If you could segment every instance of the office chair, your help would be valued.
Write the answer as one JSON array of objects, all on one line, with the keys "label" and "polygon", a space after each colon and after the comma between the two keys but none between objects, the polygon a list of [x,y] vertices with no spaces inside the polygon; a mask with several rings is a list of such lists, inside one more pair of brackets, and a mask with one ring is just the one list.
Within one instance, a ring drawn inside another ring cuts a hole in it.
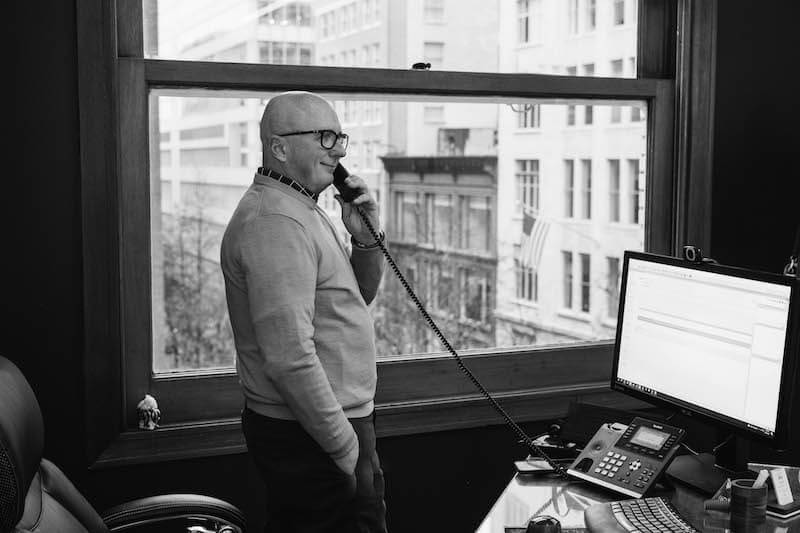
[{"label": "office chair", "polygon": [[240,510],[226,502],[212,497],[189,494],[172,494],[144,498],[113,507],[100,516],[77,490],[61,470],[42,456],[44,425],[39,405],[32,389],[20,370],[6,358],[0,356],[0,533],[12,531],[22,533],[95,533],[114,531],[136,532],[175,531],[211,533],[242,533],[245,529],[245,520]]}]

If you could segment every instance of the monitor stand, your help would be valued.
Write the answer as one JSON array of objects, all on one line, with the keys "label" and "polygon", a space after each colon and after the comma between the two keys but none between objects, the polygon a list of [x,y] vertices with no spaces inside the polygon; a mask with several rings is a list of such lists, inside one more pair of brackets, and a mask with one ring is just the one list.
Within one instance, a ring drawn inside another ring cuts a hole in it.
[{"label": "monitor stand", "polygon": [[722,453],[719,457],[709,453],[703,453],[696,455],[684,455],[675,457],[668,467],[666,473],[671,479],[690,486],[706,495],[713,495],[729,479],[756,478],[756,473],[747,469],[747,455],[749,455],[749,447],[747,442],[742,439],[735,438],[735,444],[728,454]]},{"label": "monitor stand", "polygon": [[716,466],[715,455],[704,453],[697,455],[684,455],[675,457],[666,470],[666,474],[672,479],[694,488],[706,495],[713,495],[732,475],[731,471]]}]

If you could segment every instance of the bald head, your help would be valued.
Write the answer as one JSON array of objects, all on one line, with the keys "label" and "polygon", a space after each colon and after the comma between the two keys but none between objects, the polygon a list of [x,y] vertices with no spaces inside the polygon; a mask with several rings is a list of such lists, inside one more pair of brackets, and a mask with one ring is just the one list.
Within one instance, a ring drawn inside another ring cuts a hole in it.
[{"label": "bald head", "polygon": [[315,94],[303,91],[293,91],[280,94],[270,99],[264,110],[261,121],[261,138],[265,164],[269,164],[269,156],[274,156],[271,149],[273,136],[289,132],[313,129],[320,129],[318,123],[320,119],[328,121],[331,116],[335,117],[335,112],[326,100]]},{"label": "bald head", "polygon": [[286,135],[292,133],[322,130],[341,131],[341,126],[335,111],[327,100],[313,93],[301,91],[284,92],[271,98],[264,110],[261,122],[261,138],[263,150],[263,165],[289,176],[317,192],[329,184],[332,169],[345,154],[344,149],[338,144],[330,149],[321,148],[319,134]]}]

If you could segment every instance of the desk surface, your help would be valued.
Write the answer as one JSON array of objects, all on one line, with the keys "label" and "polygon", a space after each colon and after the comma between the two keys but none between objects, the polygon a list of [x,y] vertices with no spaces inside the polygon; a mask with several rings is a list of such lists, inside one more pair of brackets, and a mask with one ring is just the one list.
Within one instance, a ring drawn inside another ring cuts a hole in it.
[{"label": "desk surface", "polygon": [[[562,480],[556,477],[529,476],[517,474],[509,483],[475,533],[505,533],[505,527],[524,527],[528,519],[537,515],[548,515],[559,519],[564,530],[584,531],[584,526],[583,512],[589,505],[626,498],[621,495],[615,496],[613,492],[576,480]],[[673,490],[653,495],[668,498],[689,522],[700,531],[715,533],[728,532],[728,513],[703,510],[704,497],[688,488],[678,486]],[[795,517],[790,521],[778,521],[770,517],[765,527],[757,533],[800,533],[800,517]]]}]

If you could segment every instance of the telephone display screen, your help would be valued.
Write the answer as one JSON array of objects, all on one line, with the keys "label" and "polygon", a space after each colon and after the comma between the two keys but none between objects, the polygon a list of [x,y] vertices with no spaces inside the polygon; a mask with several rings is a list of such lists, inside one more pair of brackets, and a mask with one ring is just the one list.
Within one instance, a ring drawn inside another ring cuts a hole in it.
[{"label": "telephone display screen", "polygon": [[669,437],[669,434],[649,427],[640,427],[630,440],[631,443],[654,450],[660,450],[663,445]]}]

